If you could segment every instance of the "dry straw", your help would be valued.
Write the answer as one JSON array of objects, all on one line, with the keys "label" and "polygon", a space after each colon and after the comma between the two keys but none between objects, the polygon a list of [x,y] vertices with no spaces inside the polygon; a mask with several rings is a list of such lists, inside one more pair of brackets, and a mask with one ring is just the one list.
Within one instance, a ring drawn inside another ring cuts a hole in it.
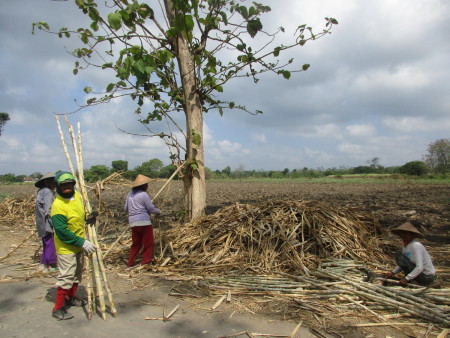
[{"label": "dry straw", "polygon": [[386,258],[379,246],[377,232],[381,229],[370,215],[350,208],[337,208],[319,202],[297,201],[271,201],[254,205],[236,204],[223,208],[213,215],[205,216],[183,226],[170,229],[166,232],[166,251],[171,253],[170,267],[188,271],[193,270],[214,273],[223,273],[229,271],[249,270],[256,272],[292,271],[305,274],[323,258],[346,258],[379,262],[385,261]]}]

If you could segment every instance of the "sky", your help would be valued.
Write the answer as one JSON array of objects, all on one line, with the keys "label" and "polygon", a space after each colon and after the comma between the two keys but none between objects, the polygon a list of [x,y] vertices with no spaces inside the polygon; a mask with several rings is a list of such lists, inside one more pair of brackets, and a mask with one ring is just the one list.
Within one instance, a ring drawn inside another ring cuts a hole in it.
[{"label": "sky", "polygon": [[[259,109],[265,113],[255,116],[233,109],[220,116],[216,111],[205,114],[204,131],[205,165],[213,170],[221,170],[228,166],[249,170],[280,170],[284,169],[350,167],[365,165],[377,156],[382,166],[398,166],[410,161],[421,160],[429,144],[438,139],[450,138],[450,0],[285,0],[261,1],[273,10],[262,18],[264,28],[269,30],[282,26],[287,30],[280,41],[290,40],[299,24],[308,24],[316,31],[323,30],[326,16],[336,18],[339,22],[329,35],[289,52],[299,66],[306,63],[312,65],[307,71],[295,74],[288,80],[275,75],[264,75],[256,85],[249,79],[231,82],[224,86],[224,97],[253,110]],[[0,20],[0,111],[8,113],[10,117],[0,137],[0,173],[26,174],[51,172],[68,169],[54,115],[76,111],[78,104],[86,101],[85,87],[103,88],[115,79],[105,71],[81,71],[75,77],[72,72],[76,59],[67,52],[82,45],[75,39],[60,39],[56,36],[39,31],[34,36],[31,32],[33,22],[44,21],[56,30],[62,27],[76,28],[88,22],[72,1],[21,0],[1,2]],[[113,160],[126,160],[131,169],[150,159],[159,158],[166,165],[170,163],[167,147],[158,139],[132,134],[146,134],[146,128],[139,123],[133,101],[123,99],[68,115],[71,125],[80,124],[83,138],[84,168],[102,164],[110,167]],[[67,139],[67,127],[62,124]]]}]

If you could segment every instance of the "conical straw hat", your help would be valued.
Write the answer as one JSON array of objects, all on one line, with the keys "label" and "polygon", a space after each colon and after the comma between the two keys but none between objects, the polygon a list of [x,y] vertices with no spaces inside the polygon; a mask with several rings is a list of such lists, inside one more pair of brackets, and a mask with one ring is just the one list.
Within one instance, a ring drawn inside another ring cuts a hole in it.
[{"label": "conical straw hat", "polygon": [[423,237],[423,236],[410,222],[406,222],[398,227],[391,230],[391,232],[397,235],[398,235],[399,232],[404,231],[413,233],[418,237]]},{"label": "conical straw hat", "polygon": [[43,188],[45,185],[44,186],[44,181],[49,178],[55,178],[55,174],[53,173],[46,173],[46,174],[42,176],[39,180],[35,182],[35,187],[39,188]]},{"label": "conical straw hat", "polygon": [[144,175],[138,174],[135,180],[132,185],[132,188],[140,186],[150,182],[152,179]]}]

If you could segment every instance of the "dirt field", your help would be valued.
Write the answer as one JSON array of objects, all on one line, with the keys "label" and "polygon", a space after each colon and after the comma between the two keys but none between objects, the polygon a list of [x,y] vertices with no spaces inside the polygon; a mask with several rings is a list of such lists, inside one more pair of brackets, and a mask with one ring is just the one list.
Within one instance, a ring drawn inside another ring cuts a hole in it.
[{"label": "dirt field", "polygon": [[[224,182],[207,182],[208,200],[207,213],[213,213],[221,207],[235,203],[253,203],[270,200],[312,200],[325,202],[337,206],[350,206],[372,213],[386,230],[409,220],[426,235],[423,241],[433,257],[442,285],[447,286],[450,274],[450,261],[448,253],[450,246],[450,184],[426,184],[404,183],[393,184],[368,182],[363,184],[339,183],[267,182],[228,181]],[[167,285],[180,289],[189,291],[191,287],[187,281],[160,279],[156,273],[126,273],[124,264],[119,262],[119,266],[109,266],[109,273],[114,294],[122,295],[141,292],[151,285],[152,291],[161,283],[166,285],[165,289],[160,292],[160,296],[167,292]],[[349,323],[371,321],[353,316],[344,319],[337,315],[327,319],[328,337],[330,332],[348,337],[358,337],[372,334],[375,337],[393,336],[397,337],[414,336],[423,336],[426,329],[403,327],[364,328],[358,329],[348,327]],[[104,210],[111,216],[109,223],[99,229],[108,243],[126,228],[126,216],[123,211],[123,204],[128,188],[116,186],[107,186],[101,196]],[[183,214],[182,193],[182,186],[180,182],[173,182],[166,191],[154,202],[163,211],[162,224],[167,227],[180,226],[179,221]],[[14,256],[3,261],[0,273],[3,277],[10,276],[23,278],[36,268],[36,254],[40,249],[36,239],[21,251],[17,249],[17,255],[21,255],[22,259]],[[291,324],[297,322],[300,318],[293,318],[280,308],[260,305],[249,306],[254,300],[242,298],[227,310],[245,314],[254,314],[254,320],[265,318],[288,320]],[[0,227],[0,257],[8,253],[13,245],[18,245],[30,232],[23,233],[23,229],[12,229],[10,224],[2,223]],[[31,185],[0,186],[0,195],[19,196],[34,194],[36,189]],[[207,294],[203,294],[201,299],[189,300],[188,308],[202,307],[202,303],[215,303]],[[302,318],[309,327],[323,328],[310,313],[305,312]],[[151,182],[149,189],[150,195],[154,195],[165,182]],[[32,278],[40,283],[49,283],[48,276]],[[124,309],[131,307],[134,303],[124,301],[122,305]],[[386,232],[383,237],[392,243],[393,238]],[[96,205],[97,199],[92,197],[91,204]],[[123,250],[123,261],[127,256],[127,251]],[[27,227],[32,231],[33,225],[29,223]],[[15,264],[24,267],[18,270]]]}]

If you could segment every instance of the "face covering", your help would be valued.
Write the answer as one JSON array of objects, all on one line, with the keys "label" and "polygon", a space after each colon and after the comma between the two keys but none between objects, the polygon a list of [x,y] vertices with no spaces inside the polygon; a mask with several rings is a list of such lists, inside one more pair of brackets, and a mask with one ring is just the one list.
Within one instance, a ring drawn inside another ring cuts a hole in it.
[{"label": "face covering", "polygon": [[61,184],[67,182],[73,181],[76,185],[76,180],[74,176],[71,173],[67,172],[58,172],[55,177],[56,186],[56,190],[59,195],[66,199],[69,199],[73,197],[75,193],[75,192],[74,188],[70,193],[63,193],[61,189]]}]

